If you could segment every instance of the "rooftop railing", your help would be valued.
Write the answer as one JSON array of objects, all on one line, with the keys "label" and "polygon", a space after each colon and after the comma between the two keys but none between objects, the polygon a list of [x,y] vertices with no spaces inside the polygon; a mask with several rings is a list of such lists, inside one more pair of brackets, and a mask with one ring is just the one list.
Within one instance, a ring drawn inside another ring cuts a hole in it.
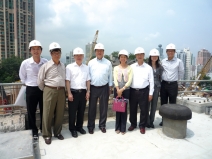
[{"label": "rooftop railing", "polygon": [[[17,107],[19,105],[14,105],[15,101],[17,97],[21,87],[24,84],[20,83],[0,83],[0,115],[1,113],[1,108],[13,107]],[[178,94],[187,93],[195,93],[199,92],[212,93],[212,90],[182,90],[184,91],[180,90],[179,89]],[[178,81],[179,85],[184,84],[190,85],[189,84],[189,83],[194,82],[212,82],[212,80],[180,80]]]}]

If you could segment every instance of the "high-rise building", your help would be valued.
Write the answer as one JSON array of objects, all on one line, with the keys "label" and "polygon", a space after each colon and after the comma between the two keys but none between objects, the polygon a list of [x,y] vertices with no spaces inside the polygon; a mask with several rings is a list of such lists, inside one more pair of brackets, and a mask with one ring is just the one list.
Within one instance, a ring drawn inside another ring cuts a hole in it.
[{"label": "high-rise building", "polygon": [[159,44],[157,50],[159,51],[160,55],[160,57],[159,57],[162,62],[163,58],[164,60],[163,49],[161,44]]},{"label": "high-rise building", "polygon": [[66,65],[70,64],[74,62],[73,50],[71,51],[69,52],[71,53],[67,53],[66,56]]},{"label": "high-rise building", "polygon": [[207,62],[211,56],[211,54],[208,50],[204,49],[203,49],[199,51],[198,52],[197,59],[197,63],[195,64],[199,65],[203,65],[204,66]]},{"label": "high-rise building", "polygon": [[70,60],[70,53],[67,53],[66,56],[66,60],[65,64],[66,66],[71,63]]},{"label": "high-rise building", "polygon": [[176,57],[182,60],[182,61],[184,65],[184,71],[185,69],[184,78],[185,80],[189,80],[193,78],[194,78],[195,74],[195,65],[193,61],[195,59],[189,48],[185,48],[182,50],[176,50]]},{"label": "high-rise building", "polygon": [[[181,59],[184,65],[184,68],[186,68],[186,52],[185,54],[184,50],[176,50],[176,54],[175,54],[177,58]],[[186,74],[185,72],[184,74],[184,78],[181,80],[185,80]]]},{"label": "high-rise building", "polygon": [[185,78],[186,80],[190,80],[192,76],[192,56],[193,58],[191,51],[190,53],[190,49],[188,48],[184,48],[183,52],[184,51],[186,55],[185,73]]},{"label": "high-rise building", "polygon": [[28,45],[30,41],[35,39],[35,0],[0,0],[0,60],[3,59],[10,57],[14,55],[18,57],[27,58],[29,57]]}]

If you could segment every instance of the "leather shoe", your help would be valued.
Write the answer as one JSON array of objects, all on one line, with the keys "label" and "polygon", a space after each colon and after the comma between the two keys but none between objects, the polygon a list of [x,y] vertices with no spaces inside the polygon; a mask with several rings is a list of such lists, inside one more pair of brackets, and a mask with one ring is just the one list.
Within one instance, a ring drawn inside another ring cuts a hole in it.
[{"label": "leather shoe", "polygon": [[76,130],[82,134],[86,134],[86,131],[82,128]]},{"label": "leather shoe", "polygon": [[38,140],[38,134],[34,134],[33,137],[33,138],[35,141]]},{"label": "leather shoe", "polygon": [[61,134],[57,134],[59,135],[54,136],[60,140],[64,140],[64,138]]},{"label": "leather shoe", "polygon": [[159,122],[161,123],[158,125],[163,126],[163,122]]},{"label": "leather shoe", "polygon": [[44,138],[46,144],[49,145],[51,144],[51,138],[47,137],[48,138]]},{"label": "leather shoe", "polygon": [[39,138],[38,133],[39,132],[33,132],[32,135],[33,133],[33,138],[34,140],[38,140],[38,136]]},{"label": "leather shoe", "polygon": [[140,128],[140,132],[141,134],[145,134],[145,128]]},{"label": "leather shoe", "polygon": [[155,128],[153,124],[150,125],[151,128]]},{"label": "leather shoe", "polygon": [[94,130],[92,129],[88,129],[89,134],[93,134],[94,132]]},{"label": "leather shoe", "polygon": [[148,124],[145,126],[148,128],[152,127]]},{"label": "leather shoe", "polygon": [[128,129],[128,131],[133,131],[135,128],[132,126],[131,125]]},{"label": "leather shoe", "polygon": [[101,128],[99,129],[103,132],[101,133],[106,133],[106,129],[105,128]]},{"label": "leather shoe", "polygon": [[77,131],[73,130],[74,131],[71,131],[72,136],[75,138],[79,137],[78,136]]}]

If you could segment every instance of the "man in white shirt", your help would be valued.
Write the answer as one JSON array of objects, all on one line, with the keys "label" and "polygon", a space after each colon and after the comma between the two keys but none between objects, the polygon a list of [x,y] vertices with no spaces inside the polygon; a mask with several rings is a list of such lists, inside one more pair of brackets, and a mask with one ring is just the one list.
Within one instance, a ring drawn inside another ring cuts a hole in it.
[{"label": "man in white shirt", "polygon": [[75,61],[74,63],[67,65],[66,70],[66,86],[68,94],[69,117],[69,129],[73,137],[78,137],[77,131],[81,133],[82,134],[86,134],[86,131],[83,129],[84,113],[86,105],[86,100],[88,100],[90,96],[90,77],[89,70],[88,66],[82,63],[83,62],[84,54],[83,50],[78,47],[74,49],[73,53]]},{"label": "man in white shirt", "polygon": [[20,67],[19,74],[22,84],[23,82],[26,86],[26,97],[27,109],[28,115],[29,129],[32,129],[32,133],[34,140],[37,140],[38,136],[38,129],[36,125],[36,112],[38,103],[39,103],[40,113],[40,129],[42,132],[42,125],[43,105],[43,93],[44,92],[39,89],[37,84],[38,72],[40,68],[43,64],[47,62],[47,59],[41,58],[42,48],[41,44],[40,42],[36,40],[32,40],[29,44],[29,50],[31,53],[32,57],[27,59],[23,61]]},{"label": "man in white shirt", "polygon": [[[183,78],[184,74],[184,66],[182,61],[174,56],[175,54],[176,49],[175,45],[171,43],[172,44],[168,44],[166,48],[167,58],[163,59],[162,61],[162,65],[164,69],[162,76],[161,91],[160,90],[161,102],[161,106],[168,103],[168,100],[170,104],[176,104],[176,100],[178,93],[178,85],[177,81]],[[158,125],[162,126],[163,124],[163,122],[162,122]]]},{"label": "man in white shirt", "polygon": [[145,134],[145,128],[147,120],[148,114],[148,102],[152,100],[152,97],[154,89],[154,79],[152,67],[145,63],[144,60],[145,52],[143,48],[139,47],[135,49],[135,54],[137,61],[137,62],[131,65],[131,67],[133,71],[133,78],[130,90],[130,97],[129,102],[130,100],[130,121],[131,125],[128,129],[129,131],[133,131],[137,126],[137,110],[139,104],[140,110],[140,120],[139,124],[140,132],[141,134]]},{"label": "man in white shirt", "polygon": [[96,44],[94,49],[96,54],[96,58],[93,59],[88,63],[91,80],[91,86],[90,91],[91,89],[89,102],[88,121],[88,125],[87,125],[89,133],[92,134],[94,133],[95,124],[97,101],[99,98],[99,106],[100,114],[99,125],[99,129],[104,133],[106,133],[106,121],[107,117],[108,103],[109,95],[111,91],[112,87],[112,66],[110,61],[103,57],[104,55],[104,45],[100,43]]}]

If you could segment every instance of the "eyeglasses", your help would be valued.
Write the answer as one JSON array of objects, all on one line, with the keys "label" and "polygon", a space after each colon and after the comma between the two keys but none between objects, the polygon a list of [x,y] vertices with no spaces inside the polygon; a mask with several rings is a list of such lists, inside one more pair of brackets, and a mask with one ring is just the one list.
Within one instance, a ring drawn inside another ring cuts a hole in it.
[{"label": "eyeglasses", "polygon": [[61,55],[61,50],[59,49],[55,49],[51,51],[52,54],[57,55]]}]

